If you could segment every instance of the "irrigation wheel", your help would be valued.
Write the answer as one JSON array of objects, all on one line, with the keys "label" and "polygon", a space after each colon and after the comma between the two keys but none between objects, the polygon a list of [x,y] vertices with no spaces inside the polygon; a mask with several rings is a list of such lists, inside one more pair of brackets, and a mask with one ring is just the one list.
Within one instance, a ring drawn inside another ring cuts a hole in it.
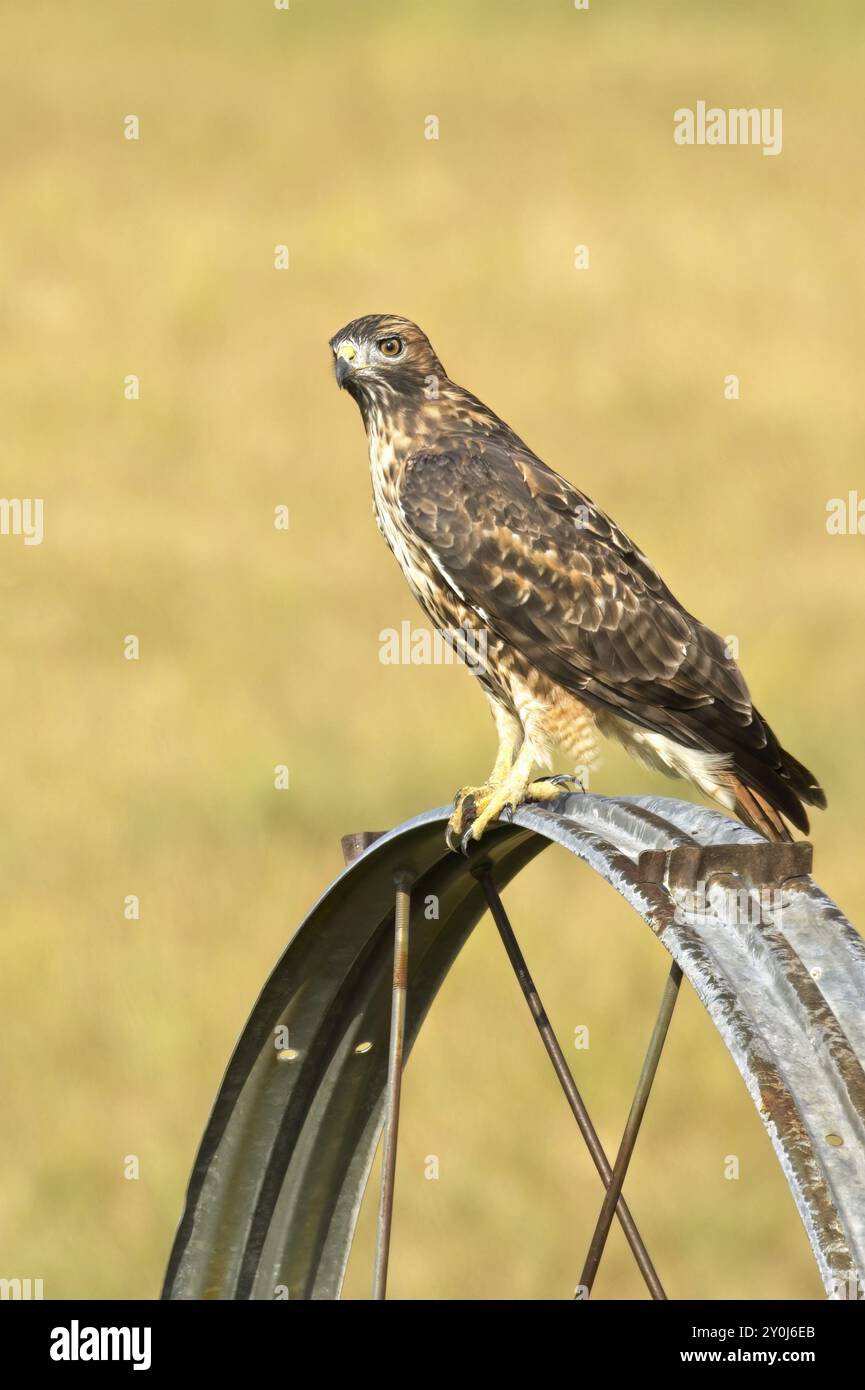
[{"label": "irrigation wheel", "polygon": [[[610,798],[572,793],[551,804],[523,806],[509,825],[496,826],[468,859],[446,850],[443,833],[450,807],[425,813],[389,832],[345,837],[347,865],[297,930],[261,993],[228,1067],[196,1159],[163,1290],[164,1299],[338,1299],[358,1214],[381,1132],[385,1131],[373,1293],[385,1297],[403,1065],[450,966],[485,911],[490,911],[605,1191],[578,1290],[589,1297],[611,1222],[619,1220],[651,1297],[664,1299],[664,1289],[622,1191],[681,981],[687,977],[716,1025],[763,1120],[806,1229],[829,1298],[863,1297],[865,1273],[865,943],[810,876],[810,844],[773,845],[721,814],[669,798]],[[606,1156],[531,978],[499,892],[550,843],[560,844],[612,884],[657,936],[673,959],[618,1154]],[[439,918],[429,921],[422,908],[431,893],[439,900]],[[772,905],[758,914],[740,910],[743,897]]]}]

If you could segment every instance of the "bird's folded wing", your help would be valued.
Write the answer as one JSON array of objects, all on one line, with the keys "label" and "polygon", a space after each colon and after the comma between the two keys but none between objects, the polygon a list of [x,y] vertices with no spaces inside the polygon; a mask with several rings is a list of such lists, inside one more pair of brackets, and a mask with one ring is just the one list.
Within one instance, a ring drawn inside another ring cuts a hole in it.
[{"label": "bird's folded wing", "polygon": [[681,607],[637,546],[585,496],[529,453],[495,443],[456,436],[445,448],[417,452],[407,461],[398,496],[405,523],[429,552],[438,570],[493,633],[513,646],[551,680],[642,725],[701,747],[723,751],[732,742],[764,746],[765,731],[754,713],[746,685],[722,640]]}]

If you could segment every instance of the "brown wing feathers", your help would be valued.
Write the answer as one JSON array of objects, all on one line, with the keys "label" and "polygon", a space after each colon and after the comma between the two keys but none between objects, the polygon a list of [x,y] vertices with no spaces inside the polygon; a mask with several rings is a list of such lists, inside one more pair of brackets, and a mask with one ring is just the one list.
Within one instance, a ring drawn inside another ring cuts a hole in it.
[{"label": "brown wing feathers", "polygon": [[741,815],[764,833],[785,833],[778,811],[804,831],[808,824],[802,801],[822,807],[826,800],[812,775],[784,750],[752,704],[745,682],[720,638],[680,606],[646,558],[622,532],[582,494],[537,459],[493,416],[489,433],[500,432],[502,439],[458,434],[433,451],[415,453],[406,463],[398,498],[406,520],[432,552],[445,576],[498,636],[523,653],[542,673],[585,701],[689,747],[727,755]]}]

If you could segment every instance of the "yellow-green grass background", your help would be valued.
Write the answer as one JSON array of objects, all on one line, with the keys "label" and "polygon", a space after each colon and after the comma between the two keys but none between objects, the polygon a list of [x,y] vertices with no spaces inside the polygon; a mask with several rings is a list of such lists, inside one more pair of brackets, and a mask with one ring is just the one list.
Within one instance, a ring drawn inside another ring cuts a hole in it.
[{"label": "yellow-green grass background", "polygon": [[[379,632],[420,616],[374,526],[360,419],[333,382],[326,339],[352,316],[386,309],[418,319],[451,371],[611,513],[652,556],[681,600],[723,635],[736,634],[752,692],[787,744],[825,781],[831,809],[813,824],[818,880],[861,924],[863,538],[826,535],[826,500],[862,486],[863,11],[858,3],[601,4],[372,0],[297,0],[282,14],[267,0],[115,0],[65,6],[33,0],[5,17],[0,112],[5,133],[0,356],[3,495],[45,498],[43,546],[2,538],[2,935],[0,939],[0,1275],[43,1277],[46,1296],[155,1297],[201,1131],[226,1060],[260,985],[304,911],[339,869],[341,833],[395,824],[487,771],[495,743],[486,705],[462,670],[380,664]],[[571,1294],[600,1193],[488,918],[448,978],[408,1067],[390,1292],[401,1297],[544,1298]],[[651,1104],[628,1194],[671,1296],[821,1297],[804,1233],[756,1112],[700,1005],[685,987]],[[506,895],[560,1035],[588,1024],[592,1047],[570,1057],[607,1147],[616,1146],[665,972],[666,953],[611,890],[563,854],[551,850]],[[673,111],[702,99],[721,106],[783,107],[783,153],[674,145]],[[678,790],[611,749],[592,786],[606,794]],[[616,1230],[597,1287],[601,1298],[640,1298],[643,1288]],[[346,1293],[367,1297],[371,1222],[368,1202]],[[276,763],[291,767],[290,791],[273,790]],[[141,921],[124,920],[124,897],[140,894]],[[575,244],[590,246],[591,269],[573,269]],[[140,375],[141,400],[124,400],[126,374]],[[726,374],[740,375],[741,400],[724,400]],[[276,244],[290,246],[290,271],[273,269]],[[141,660],[124,660],[123,638],[138,634]],[[128,113],[142,121],[137,144],[121,134]],[[292,512],[287,535],[272,526],[278,503]],[[423,139],[426,115],[439,116],[440,140]],[[739,1156],[740,1180],[724,1180],[725,1156]],[[140,1180],[123,1177],[128,1154],[140,1157]],[[439,1156],[440,1180],[423,1177],[428,1154]]]}]

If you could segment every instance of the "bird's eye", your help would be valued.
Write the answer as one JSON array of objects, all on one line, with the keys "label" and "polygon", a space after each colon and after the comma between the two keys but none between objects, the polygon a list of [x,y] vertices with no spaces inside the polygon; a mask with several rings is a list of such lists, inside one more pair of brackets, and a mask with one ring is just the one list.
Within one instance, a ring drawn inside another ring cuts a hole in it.
[{"label": "bird's eye", "polygon": [[400,355],[403,349],[403,343],[399,337],[394,336],[380,340],[377,346],[383,355],[390,358],[394,358]]}]

